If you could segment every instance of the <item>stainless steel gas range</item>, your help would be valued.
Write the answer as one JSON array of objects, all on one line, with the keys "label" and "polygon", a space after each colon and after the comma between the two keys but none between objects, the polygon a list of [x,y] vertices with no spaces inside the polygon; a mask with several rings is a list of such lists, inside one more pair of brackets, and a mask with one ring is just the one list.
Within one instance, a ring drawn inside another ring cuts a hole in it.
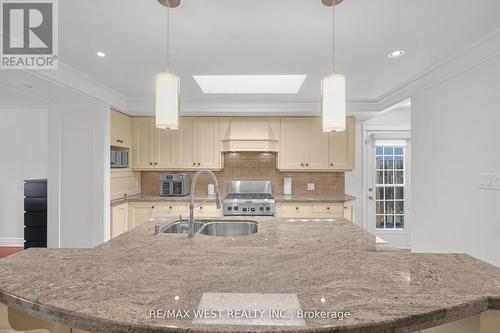
[{"label": "stainless steel gas range", "polygon": [[224,215],[228,216],[229,215],[233,216],[237,215],[242,216],[246,215],[251,216],[273,216],[275,213],[275,200],[272,194],[272,188],[271,181],[232,181],[229,185],[229,194],[224,198],[223,203]]}]

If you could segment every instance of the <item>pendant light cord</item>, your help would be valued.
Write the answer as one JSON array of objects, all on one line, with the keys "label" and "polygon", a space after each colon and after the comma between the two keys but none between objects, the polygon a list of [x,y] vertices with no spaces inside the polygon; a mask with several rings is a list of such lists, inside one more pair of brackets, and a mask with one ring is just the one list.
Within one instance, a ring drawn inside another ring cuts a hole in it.
[{"label": "pendant light cord", "polygon": [[333,73],[335,73],[335,0],[333,0],[332,3],[332,63]]},{"label": "pendant light cord", "polygon": [[171,7],[167,6],[166,13],[166,30],[167,34],[166,43],[166,69],[168,73],[170,70],[170,8]]}]

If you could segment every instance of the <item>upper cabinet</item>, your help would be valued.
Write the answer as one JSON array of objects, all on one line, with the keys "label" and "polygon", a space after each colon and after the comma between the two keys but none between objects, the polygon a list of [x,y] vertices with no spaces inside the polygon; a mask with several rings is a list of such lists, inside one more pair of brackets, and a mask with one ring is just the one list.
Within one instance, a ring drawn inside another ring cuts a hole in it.
[{"label": "upper cabinet", "polygon": [[280,148],[278,162],[278,168],[282,170],[308,171],[317,170],[324,170],[328,169],[329,163],[329,141],[328,134],[321,131],[321,119],[308,117],[283,117],[281,120],[281,131]]},{"label": "upper cabinet", "polygon": [[321,130],[321,118],[317,117],[283,117],[281,120],[281,125],[280,148],[278,162],[278,169],[282,170],[299,171],[337,171],[350,170],[354,168],[354,118],[348,117],[346,121],[346,131],[337,133],[323,133]]},{"label": "upper cabinet", "polygon": [[321,119],[317,117],[247,117],[234,118],[206,117],[181,117],[179,130],[170,130],[156,129],[153,117],[133,117],[132,169],[137,170],[162,169],[167,170],[195,170],[203,168],[215,170],[223,169],[223,151],[277,151],[278,155],[277,161],[278,169],[290,171],[342,171],[354,169],[355,122],[353,117],[346,118],[346,131],[335,133],[322,133],[321,128]]},{"label": "upper cabinet", "polygon": [[220,118],[216,117],[184,117],[180,119],[179,129],[174,136],[176,141],[175,148],[176,151],[175,156],[175,168],[180,169],[197,169],[202,168],[218,170],[222,168],[222,158],[220,136]]},{"label": "upper cabinet", "polygon": [[186,170],[203,168],[214,169],[222,169],[222,164],[220,141],[220,121],[218,117],[184,117],[180,118],[180,125],[178,130],[170,130],[156,129],[153,117],[134,117],[133,128],[134,138],[132,166],[133,169],[171,169]]},{"label": "upper cabinet", "polygon": [[174,131],[170,130],[156,129],[154,118],[150,117],[133,117],[133,141],[132,164],[133,169],[171,168],[174,167],[173,153],[174,143]]},{"label": "upper cabinet", "polygon": [[117,111],[112,110],[111,115],[111,130],[110,145],[113,146],[125,148],[132,148],[132,118],[124,114]]},{"label": "upper cabinet", "polygon": [[341,171],[350,170],[354,169],[355,165],[355,119],[352,117],[346,117],[346,131],[334,133],[329,133],[329,169]]}]

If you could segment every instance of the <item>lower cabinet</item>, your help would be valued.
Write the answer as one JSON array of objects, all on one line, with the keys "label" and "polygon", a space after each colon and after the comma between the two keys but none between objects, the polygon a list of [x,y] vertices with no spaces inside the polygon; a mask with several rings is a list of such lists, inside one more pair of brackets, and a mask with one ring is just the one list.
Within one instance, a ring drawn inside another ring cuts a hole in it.
[{"label": "lower cabinet", "polygon": [[189,211],[187,202],[168,202],[166,203],[157,203],[153,206],[151,214],[153,218],[156,217],[162,217],[181,216],[185,218]]},{"label": "lower cabinet", "polygon": [[153,210],[155,207],[155,203],[151,203],[129,203],[129,220],[128,222],[129,230],[134,228],[139,225],[151,219]]},{"label": "lower cabinet", "polygon": [[[189,218],[189,211],[188,202],[183,201],[161,202],[134,202],[126,203],[112,207],[111,228],[111,237],[113,238],[138,226],[152,218],[161,217],[181,217],[184,219]],[[277,203],[275,217],[290,218],[344,218],[354,223],[354,201],[348,201],[344,203]],[[214,202],[206,202],[202,204],[196,203],[194,210],[195,218],[200,218],[204,219],[224,216],[222,209],[217,209]]]},{"label": "lower cabinet", "polygon": [[125,203],[112,207],[111,224],[111,238],[116,237],[125,232],[129,230],[128,223],[128,203]]},{"label": "lower cabinet", "polygon": [[352,200],[344,203],[344,218],[349,221],[353,223],[355,223],[355,207],[354,200]]},{"label": "lower cabinet", "polygon": [[348,201],[344,203],[281,203],[276,205],[276,217],[289,218],[344,218],[354,223],[354,201]]}]

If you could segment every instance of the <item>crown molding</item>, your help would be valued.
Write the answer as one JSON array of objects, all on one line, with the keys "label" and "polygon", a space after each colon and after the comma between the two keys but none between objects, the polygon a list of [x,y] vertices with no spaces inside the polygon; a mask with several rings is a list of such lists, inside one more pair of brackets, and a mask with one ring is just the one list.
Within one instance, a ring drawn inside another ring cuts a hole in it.
[{"label": "crown molding", "polygon": [[377,99],[377,103],[381,111],[412,97],[417,94],[454,77],[500,55],[500,29],[486,36],[486,37],[472,44],[425,71],[421,74],[383,95]]},{"label": "crown molding", "polygon": [[43,79],[51,83],[83,96],[98,100],[110,105],[119,110],[126,110],[127,106],[127,98],[123,95],[97,81],[83,73],[59,61],[57,70],[25,70],[26,72]]}]

